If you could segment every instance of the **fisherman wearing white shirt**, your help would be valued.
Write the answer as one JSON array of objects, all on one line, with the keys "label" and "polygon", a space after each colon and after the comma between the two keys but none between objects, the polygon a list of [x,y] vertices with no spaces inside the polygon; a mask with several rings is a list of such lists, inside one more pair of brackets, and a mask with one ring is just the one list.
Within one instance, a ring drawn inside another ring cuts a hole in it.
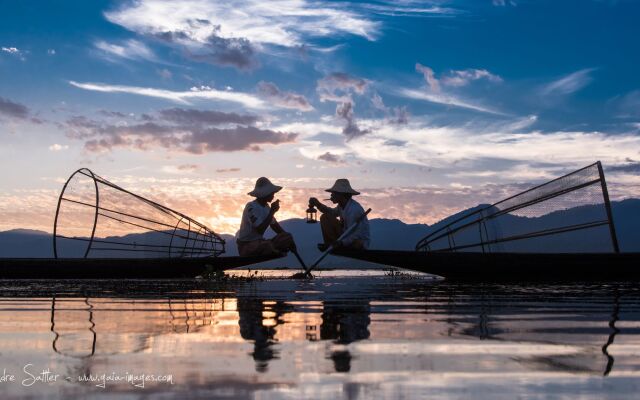
[{"label": "fisherman wearing white shirt", "polygon": [[[286,252],[290,250],[295,250],[295,244],[292,235],[284,230],[273,216],[278,212],[280,207],[279,200],[272,202],[274,198],[274,194],[281,190],[283,187],[272,184],[269,179],[265,177],[261,177],[256,182],[254,190],[248,193],[251,196],[256,197],[256,199],[246,204],[243,211],[240,229],[236,234],[236,241],[238,248],[239,256],[272,255],[278,255]],[[264,239],[264,233],[270,226],[277,235],[270,239]]]},{"label": "fisherman wearing white shirt", "polygon": [[320,220],[324,243],[317,246],[323,252],[330,244],[334,244],[334,248],[345,247],[359,250],[368,248],[370,244],[370,235],[369,222],[366,216],[350,234],[338,241],[338,239],[343,232],[351,227],[365,212],[363,207],[356,201],[352,197],[360,193],[351,188],[349,181],[346,179],[337,179],[332,188],[325,190],[331,193],[330,201],[339,206],[332,208],[324,205],[317,198],[313,197],[309,199],[309,205],[317,208],[322,214]]}]

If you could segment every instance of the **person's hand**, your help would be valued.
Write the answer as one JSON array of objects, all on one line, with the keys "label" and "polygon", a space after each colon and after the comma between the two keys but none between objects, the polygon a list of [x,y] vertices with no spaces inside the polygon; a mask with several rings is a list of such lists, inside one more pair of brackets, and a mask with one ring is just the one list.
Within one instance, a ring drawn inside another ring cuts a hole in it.
[{"label": "person's hand", "polygon": [[280,208],[280,200],[275,200],[277,201],[272,202],[271,206],[271,210],[274,215]]},{"label": "person's hand", "polygon": [[344,246],[344,245],[341,240],[336,240],[338,241],[335,241],[332,245],[334,249],[338,249]]},{"label": "person's hand", "polygon": [[319,200],[317,198],[313,197],[309,198],[309,205],[316,207],[320,204]]}]

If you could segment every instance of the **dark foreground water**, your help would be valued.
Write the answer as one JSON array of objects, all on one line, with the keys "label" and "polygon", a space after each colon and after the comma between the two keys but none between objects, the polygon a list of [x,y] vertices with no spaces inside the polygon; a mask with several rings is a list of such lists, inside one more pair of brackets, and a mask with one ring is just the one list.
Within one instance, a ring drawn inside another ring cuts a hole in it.
[{"label": "dark foreground water", "polygon": [[0,398],[114,398],[208,398],[283,399],[468,398],[637,398],[640,386],[640,287],[627,284],[585,285],[484,285],[452,284],[422,276],[391,277],[379,272],[325,272],[312,281],[278,279],[291,273],[276,271],[264,273],[272,278],[215,283],[198,281],[160,282],[139,281],[57,282],[0,281]]}]

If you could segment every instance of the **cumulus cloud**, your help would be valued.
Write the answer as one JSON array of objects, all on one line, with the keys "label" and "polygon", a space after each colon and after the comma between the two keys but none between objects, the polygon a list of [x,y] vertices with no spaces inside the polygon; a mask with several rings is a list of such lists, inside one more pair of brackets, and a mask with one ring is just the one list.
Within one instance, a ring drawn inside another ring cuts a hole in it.
[{"label": "cumulus cloud", "polygon": [[258,128],[250,125],[256,121],[256,117],[213,111],[185,110],[174,108],[160,111],[156,117],[147,115],[144,123],[124,124],[112,124],[102,121],[94,121],[82,116],[71,117],[64,125],[70,138],[84,141],[86,150],[93,153],[109,152],[116,148],[131,148],[144,151],[159,147],[171,151],[178,151],[199,154],[210,152],[227,152],[247,150],[252,151],[260,151],[263,145],[274,145],[295,142],[297,134]]},{"label": "cumulus cloud", "polygon": [[189,35],[183,31],[161,32],[154,35],[157,38],[171,45],[178,46],[182,48],[186,56],[196,61],[225,66],[231,66],[241,69],[250,69],[258,66],[258,62],[255,57],[256,52],[254,46],[245,38],[234,37],[228,38],[219,37],[220,25],[212,26],[208,20],[198,19],[190,22],[193,25],[209,27],[212,33],[198,46],[191,45]]},{"label": "cumulus cloud", "polygon": [[160,117],[165,120],[177,123],[188,124],[217,125],[230,124],[252,125],[257,122],[259,118],[253,115],[242,115],[235,113],[229,113],[212,110],[182,109],[181,108],[172,108],[159,111]]},{"label": "cumulus cloud", "polygon": [[275,84],[269,82],[261,81],[258,85],[258,90],[259,94],[271,102],[283,108],[295,109],[301,111],[310,111],[314,109],[312,105],[308,101],[305,96],[290,92],[281,91]]},{"label": "cumulus cloud", "polygon": [[325,153],[318,156],[317,159],[320,160],[335,164],[344,164],[344,161],[339,155],[328,152],[325,152]]},{"label": "cumulus cloud", "polygon": [[638,162],[628,158],[626,163],[615,165],[610,166],[606,167],[606,172],[615,172],[631,174],[640,174],[640,162]]},{"label": "cumulus cloud", "polygon": [[86,90],[108,93],[124,93],[144,96],[165,99],[174,102],[184,104],[191,104],[189,100],[206,100],[236,103],[248,108],[257,109],[268,108],[264,101],[253,95],[245,93],[222,90],[218,90],[208,87],[194,87],[187,91],[173,91],[161,89],[130,86],[118,85],[112,85],[97,83],[83,83],[70,81],[70,85]]},{"label": "cumulus cloud", "polygon": [[66,150],[70,147],[67,145],[61,145],[56,143],[50,146],[49,145],[49,150],[55,152],[64,151],[62,150]]},{"label": "cumulus cloud", "polygon": [[322,102],[328,101],[337,102],[353,102],[351,95],[352,93],[363,94],[369,85],[369,81],[361,78],[355,77],[345,73],[337,72],[326,76],[322,79],[318,80],[316,90]]},{"label": "cumulus cloud", "polygon": [[1,47],[1,51],[11,54],[19,54],[20,52],[20,50],[18,48],[14,47]]},{"label": "cumulus cloud", "polygon": [[548,84],[544,85],[540,90],[541,94],[546,96],[555,95],[567,95],[576,92],[585,87],[592,82],[593,78],[592,79],[591,74],[596,68],[587,68],[574,72]]},{"label": "cumulus cloud", "polygon": [[238,172],[242,169],[238,168],[224,168],[222,169],[216,169],[216,173],[227,173]]},{"label": "cumulus cloud", "polygon": [[[255,179],[234,177],[216,178],[182,176],[169,178],[132,176],[107,176],[111,181],[133,192],[185,213],[221,233],[235,233],[239,226],[243,208],[249,199],[246,193],[253,189]],[[487,204],[520,192],[532,186],[533,181],[523,181],[519,184],[479,184],[472,187],[468,185],[388,185],[372,188],[352,178],[351,183],[362,193],[358,200],[374,209],[371,219],[380,217],[398,219],[408,223],[422,223],[433,224],[446,217],[460,211],[483,203]],[[0,229],[28,228],[50,231],[52,224],[51,205],[57,202],[58,190],[26,190],[0,191]],[[314,176],[306,178],[273,177],[274,182],[286,188],[277,194],[284,204],[289,205],[280,211],[279,220],[298,218],[304,215],[309,197],[316,196],[333,183],[334,179]],[[640,179],[626,183],[608,179],[612,200],[636,196],[640,188]]]},{"label": "cumulus cloud", "polygon": [[30,113],[28,108],[21,104],[13,102],[6,98],[0,97],[0,116],[8,117],[12,118],[21,119],[27,119]]},{"label": "cumulus cloud", "polygon": [[468,85],[470,82],[482,79],[484,79],[488,81],[497,83],[502,82],[502,78],[489,72],[485,69],[467,69],[465,70],[458,70],[450,71],[448,75],[444,76],[441,80],[443,84],[450,86],[459,87]]},{"label": "cumulus cloud", "polygon": [[178,165],[171,165],[163,166],[162,169],[163,172],[171,174],[177,174],[192,173],[196,171],[200,168],[200,166],[196,164],[182,164]]},{"label": "cumulus cloud", "polygon": [[134,115],[132,114],[128,115],[124,113],[118,111],[104,110],[99,110],[98,113],[104,116],[112,118],[126,118],[132,116]]},{"label": "cumulus cloud", "polygon": [[347,141],[364,135],[372,131],[368,129],[360,129],[357,124],[353,114],[353,107],[351,102],[345,102],[343,103],[339,103],[336,108],[336,115],[347,123],[341,132],[347,137]]},{"label": "cumulus cloud", "polygon": [[0,120],[4,118],[9,120],[30,122],[36,124],[42,124],[43,122],[40,118],[34,117],[28,107],[22,104],[14,102],[6,98],[0,97]]},{"label": "cumulus cloud", "polygon": [[94,43],[94,46],[99,50],[101,55],[106,59],[110,61],[114,61],[117,59],[140,60],[156,60],[156,56],[150,48],[143,43],[137,40],[129,39],[118,44],[106,42],[101,40]]},{"label": "cumulus cloud", "polygon": [[354,103],[352,96],[354,94],[362,95],[366,90],[370,82],[364,79],[352,76],[347,73],[333,73],[318,80],[316,90],[322,102],[328,101],[337,102],[335,115],[346,122],[342,132],[349,140],[364,135],[371,131],[367,129],[363,130],[359,128],[356,122],[353,111]]},{"label": "cumulus cloud", "polygon": [[26,59],[25,54],[29,52],[27,51],[23,51],[15,47],[0,47],[0,52],[6,53],[15,57],[16,57],[22,61],[26,61]]}]

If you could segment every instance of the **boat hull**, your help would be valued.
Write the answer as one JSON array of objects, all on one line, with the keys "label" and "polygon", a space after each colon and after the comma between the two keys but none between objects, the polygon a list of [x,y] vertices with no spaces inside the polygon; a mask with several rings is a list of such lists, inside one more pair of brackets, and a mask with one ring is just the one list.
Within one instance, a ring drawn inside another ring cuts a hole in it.
[{"label": "boat hull", "polygon": [[356,251],[350,250],[336,250],[331,254],[438,275],[451,280],[481,281],[640,281],[640,253],[565,253],[561,254],[539,253],[486,253],[464,252],[430,252],[373,250]]},{"label": "boat hull", "polygon": [[74,259],[8,258],[0,259],[0,279],[163,279],[192,278],[205,273],[225,270],[270,260],[279,257],[269,256],[256,256],[252,257],[171,258],[145,259],[141,258],[117,259]]}]

